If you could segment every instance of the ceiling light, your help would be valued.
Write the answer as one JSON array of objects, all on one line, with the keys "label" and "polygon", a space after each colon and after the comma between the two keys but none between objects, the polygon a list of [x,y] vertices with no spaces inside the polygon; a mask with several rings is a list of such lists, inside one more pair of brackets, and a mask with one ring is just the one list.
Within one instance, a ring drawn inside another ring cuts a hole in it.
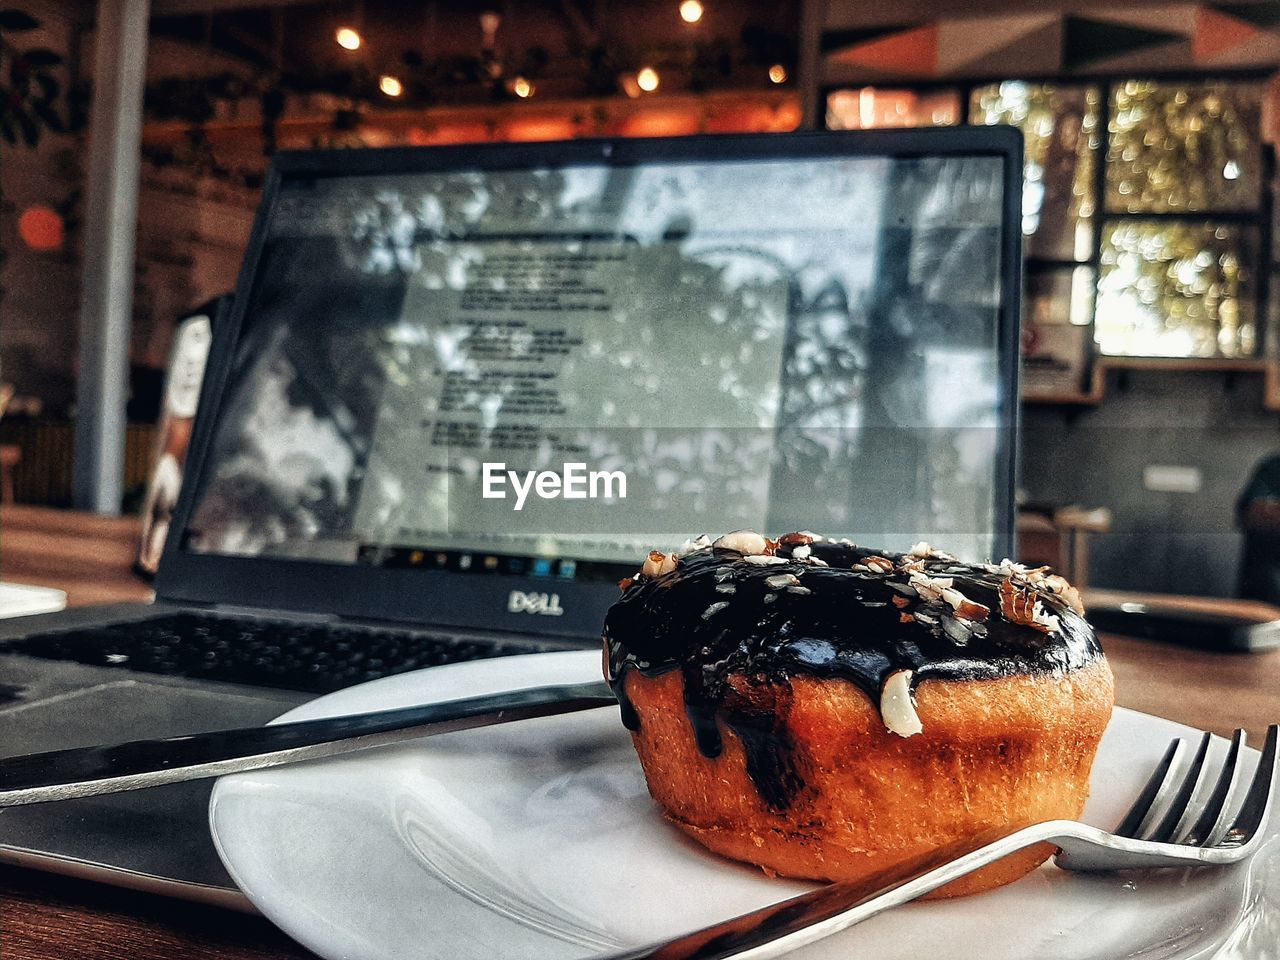
[{"label": "ceiling light", "polygon": [[636,82],[638,87],[643,91],[649,93],[654,91],[658,88],[660,80],[659,75],[655,69],[648,66],[646,66],[639,70],[636,76]]},{"label": "ceiling light", "polygon": [[533,85],[524,77],[518,76],[512,81],[512,92],[518,97],[523,99],[532,96],[534,89]]},{"label": "ceiling light", "polygon": [[704,8],[700,0],[683,0],[679,7],[679,13],[682,20],[690,25],[700,21],[704,13]]},{"label": "ceiling light", "polygon": [[338,44],[346,50],[353,51],[359,49],[362,43],[362,38],[359,32],[353,28],[349,27],[340,27],[335,34],[335,39]]},{"label": "ceiling light", "polygon": [[384,75],[379,78],[379,88],[384,95],[394,98],[402,95],[403,91],[403,84],[399,79],[391,75]]},{"label": "ceiling light", "polygon": [[771,66],[768,71],[768,76],[770,81],[775,84],[783,84],[787,79],[787,70],[783,64],[779,63]]}]

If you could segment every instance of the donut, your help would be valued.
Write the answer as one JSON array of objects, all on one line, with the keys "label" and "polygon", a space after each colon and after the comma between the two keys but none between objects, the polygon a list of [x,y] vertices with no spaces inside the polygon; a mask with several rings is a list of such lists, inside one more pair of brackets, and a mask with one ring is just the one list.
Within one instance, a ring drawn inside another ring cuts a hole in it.
[{"label": "donut", "polygon": [[[770,875],[833,881],[864,879],[916,856],[989,832],[1058,818],[1079,819],[1088,794],[1090,767],[1115,703],[1113,678],[1097,638],[1084,618],[1079,594],[1061,577],[1012,562],[969,564],[921,543],[905,554],[868,549],[803,531],[775,539],[739,530],[712,541],[703,535],[671,553],[652,552],[607,612],[603,631],[605,676],[618,698],[653,800],[674,825],[715,853],[759,866]],[[953,882],[933,895],[954,896],[978,892],[1016,880],[1054,853],[1042,844]]]}]

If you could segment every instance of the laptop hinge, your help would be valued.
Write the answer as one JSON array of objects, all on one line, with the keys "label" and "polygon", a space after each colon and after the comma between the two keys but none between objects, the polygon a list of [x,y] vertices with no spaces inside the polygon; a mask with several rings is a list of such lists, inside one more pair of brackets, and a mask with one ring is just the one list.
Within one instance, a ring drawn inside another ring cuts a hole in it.
[{"label": "laptop hinge", "polygon": [[334,614],[256,607],[231,604],[215,603],[208,608],[222,615],[234,617],[252,617],[270,619],[286,619],[297,622],[332,623],[337,621],[338,617]]}]

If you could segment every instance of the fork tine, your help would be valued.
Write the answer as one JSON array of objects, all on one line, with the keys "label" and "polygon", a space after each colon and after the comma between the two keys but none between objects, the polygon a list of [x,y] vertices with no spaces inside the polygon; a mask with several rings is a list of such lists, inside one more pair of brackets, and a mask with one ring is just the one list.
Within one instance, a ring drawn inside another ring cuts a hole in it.
[{"label": "fork tine", "polygon": [[1280,739],[1280,725],[1272,724],[1268,729],[1266,741],[1253,780],[1235,821],[1222,840],[1221,845],[1232,846],[1247,844],[1256,834],[1266,819],[1274,798],[1276,787],[1278,759],[1277,752]]},{"label": "fork tine", "polygon": [[1141,837],[1154,842],[1170,842],[1188,813],[1198,785],[1202,776],[1212,735],[1206,731],[1202,737],[1193,759],[1182,777],[1166,812],[1155,827]]},{"label": "fork tine", "polygon": [[1158,796],[1164,792],[1165,781],[1169,776],[1175,761],[1180,754],[1184,745],[1182,739],[1174,739],[1169,745],[1163,757],[1153,771],[1147,783],[1114,831],[1117,836],[1133,838],[1149,813]]},{"label": "fork tine", "polygon": [[1243,729],[1236,729],[1217,781],[1203,811],[1192,828],[1183,836],[1176,838],[1178,842],[1199,846],[1211,846],[1217,843],[1225,833],[1229,823],[1230,800],[1235,791],[1239,775],[1239,757],[1247,736]]}]

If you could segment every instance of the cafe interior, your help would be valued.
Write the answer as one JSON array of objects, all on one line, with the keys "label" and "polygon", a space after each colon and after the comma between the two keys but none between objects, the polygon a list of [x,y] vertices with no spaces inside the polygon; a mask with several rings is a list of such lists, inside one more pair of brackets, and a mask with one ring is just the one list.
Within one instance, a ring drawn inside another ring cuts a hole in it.
[{"label": "cafe interior", "polygon": [[[1006,545],[1026,568],[1050,567],[1075,586],[1112,662],[1119,706],[1227,737],[1244,727],[1257,747],[1280,713],[1280,552],[1280,167],[1280,4],[1265,0],[1219,3],[1152,0],[628,0],[95,0],[3,0],[0,16],[0,621],[164,599],[165,564],[193,575],[169,526],[196,414],[202,370],[214,370],[232,302],[243,302],[259,213],[276,158],[321,151],[369,174],[437,151],[570,150],[570,143],[686,138],[788,142],[816,131],[877,147],[897,136],[1011,126],[1021,135],[1020,195],[1011,201],[1018,237],[1016,393],[1001,415],[1015,436]],[[44,851],[54,840],[0,809],[0,957],[406,957],[373,934],[332,933],[318,915],[302,920],[262,892],[248,853],[219,838],[223,863],[243,858],[230,880],[208,881],[209,896],[181,896],[138,880],[79,868],[95,855]],[[38,686],[37,656],[0,670],[0,729],[17,730]],[[1274,957],[1280,901],[1226,952],[1125,953],[1117,939],[1097,955]],[[528,903],[488,888],[465,895],[516,914],[571,916],[567,895],[545,887]],[[0,756],[102,742],[91,716],[69,741],[20,736]],[[376,556],[388,566],[472,563],[412,542]],[[522,595],[526,613],[558,613],[578,582]],[[530,552],[526,574],[573,579],[571,561],[538,561]],[[276,698],[238,724],[263,723],[301,700]],[[221,715],[194,712],[185,733],[231,726]],[[604,941],[579,931],[575,956],[602,955]],[[250,796],[227,791],[227,821]],[[372,881],[360,872],[336,895]],[[508,955],[559,957],[521,946]],[[579,581],[599,561],[578,558]],[[173,384],[194,374],[183,401]]]}]

